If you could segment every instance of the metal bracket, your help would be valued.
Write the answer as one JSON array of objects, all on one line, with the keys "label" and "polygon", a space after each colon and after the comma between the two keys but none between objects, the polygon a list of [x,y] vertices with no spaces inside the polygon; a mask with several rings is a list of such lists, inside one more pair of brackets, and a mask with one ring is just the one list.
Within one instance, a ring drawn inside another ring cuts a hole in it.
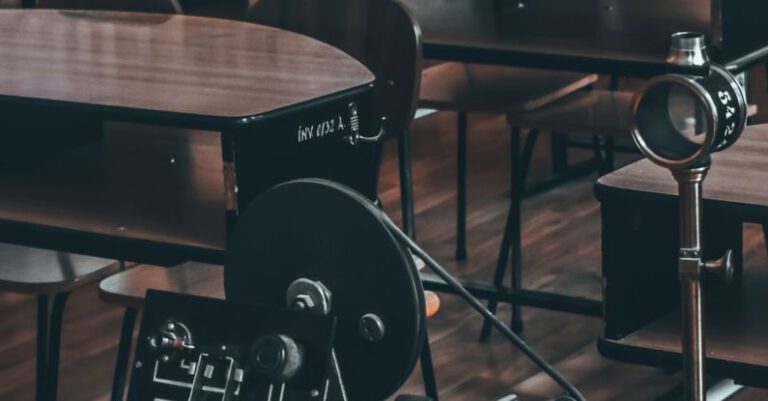
[{"label": "metal bracket", "polygon": [[678,264],[678,274],[681,279],[696,279],[700,277],[703,265],[700,249],[693,249],[681,248],[680,250]]}]

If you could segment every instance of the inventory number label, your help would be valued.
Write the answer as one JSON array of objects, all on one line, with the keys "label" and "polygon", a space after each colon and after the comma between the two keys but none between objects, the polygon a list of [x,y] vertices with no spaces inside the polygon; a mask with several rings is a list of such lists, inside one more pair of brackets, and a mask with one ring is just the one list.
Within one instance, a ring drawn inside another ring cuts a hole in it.
[{"label": "inventory number label", "polygon": [[342,117],[339,114],[337,117],[328,119],[323,121],[306,125],[299,125],[297,128],[297,142],[300,143],[306,142],[311,140],[321,138],[336,132],[341,132],[346,129],[347,125],[345,125]]}]

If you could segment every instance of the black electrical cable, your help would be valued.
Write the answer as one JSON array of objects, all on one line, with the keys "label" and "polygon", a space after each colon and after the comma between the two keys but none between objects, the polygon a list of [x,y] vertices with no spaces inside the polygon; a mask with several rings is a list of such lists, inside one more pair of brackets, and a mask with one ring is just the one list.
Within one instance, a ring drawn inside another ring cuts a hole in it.
[{"label": "black electrical cable", "polygon": [[455,279],[398,227],[385,213],[381,212],[382,217],[395,236],[404,242],[416,256],[422,259],[431,270],[439,276],[449,285],[473,308],[492,323],[495,327],[519,348],[525,355],[548,375],[571,396],[578,401],[586,401],[583,395],[565,378],[552,366],[548,363],[522,339],[492,313],[476,298],[471,294]]}]

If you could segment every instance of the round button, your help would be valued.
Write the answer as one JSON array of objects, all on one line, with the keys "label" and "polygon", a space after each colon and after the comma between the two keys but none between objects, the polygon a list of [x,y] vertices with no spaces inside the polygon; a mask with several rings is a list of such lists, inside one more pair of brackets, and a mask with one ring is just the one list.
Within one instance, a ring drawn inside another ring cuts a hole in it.
[{"label": "round button", "polygon": [[272,334],[266,336],[260,337],[253,345],[251,349],[251,360],[254,373],[271,381],[282,382],[288,381],[297,373],[301,366],[303,361],[303,357],[301,349],[295,341],[289,337],[279,334]]},{"label": "round button", "polygon": [[281,346],[277,344],[263,343],[258,349],[257,347],[255,358],[258,369],[266,371],[272,371],[277,369],[284,363],[285,355],[285,350]]}]

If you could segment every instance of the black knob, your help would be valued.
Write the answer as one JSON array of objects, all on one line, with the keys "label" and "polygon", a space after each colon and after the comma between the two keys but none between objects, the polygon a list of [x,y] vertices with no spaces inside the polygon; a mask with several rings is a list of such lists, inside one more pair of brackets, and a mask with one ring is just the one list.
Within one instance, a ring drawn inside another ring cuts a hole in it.
[{"label": "black knob", "polygon": [[735,272],[733,258],[733,251],[728,249],[721,258],[716,260],[705,262],[704,265],[706,271],[719,277],[723,282],[728,283],[733,282],[734,272]]},{"label": "black knob", "polygon": [[272,334],[258,338],[251,348],[251,363],[252,371],[257,375],[274,382],[286,382],[295,376],[301,367],[303,362],[303,352],[299,345],[291,338],[287,336],[279,334]]}]

